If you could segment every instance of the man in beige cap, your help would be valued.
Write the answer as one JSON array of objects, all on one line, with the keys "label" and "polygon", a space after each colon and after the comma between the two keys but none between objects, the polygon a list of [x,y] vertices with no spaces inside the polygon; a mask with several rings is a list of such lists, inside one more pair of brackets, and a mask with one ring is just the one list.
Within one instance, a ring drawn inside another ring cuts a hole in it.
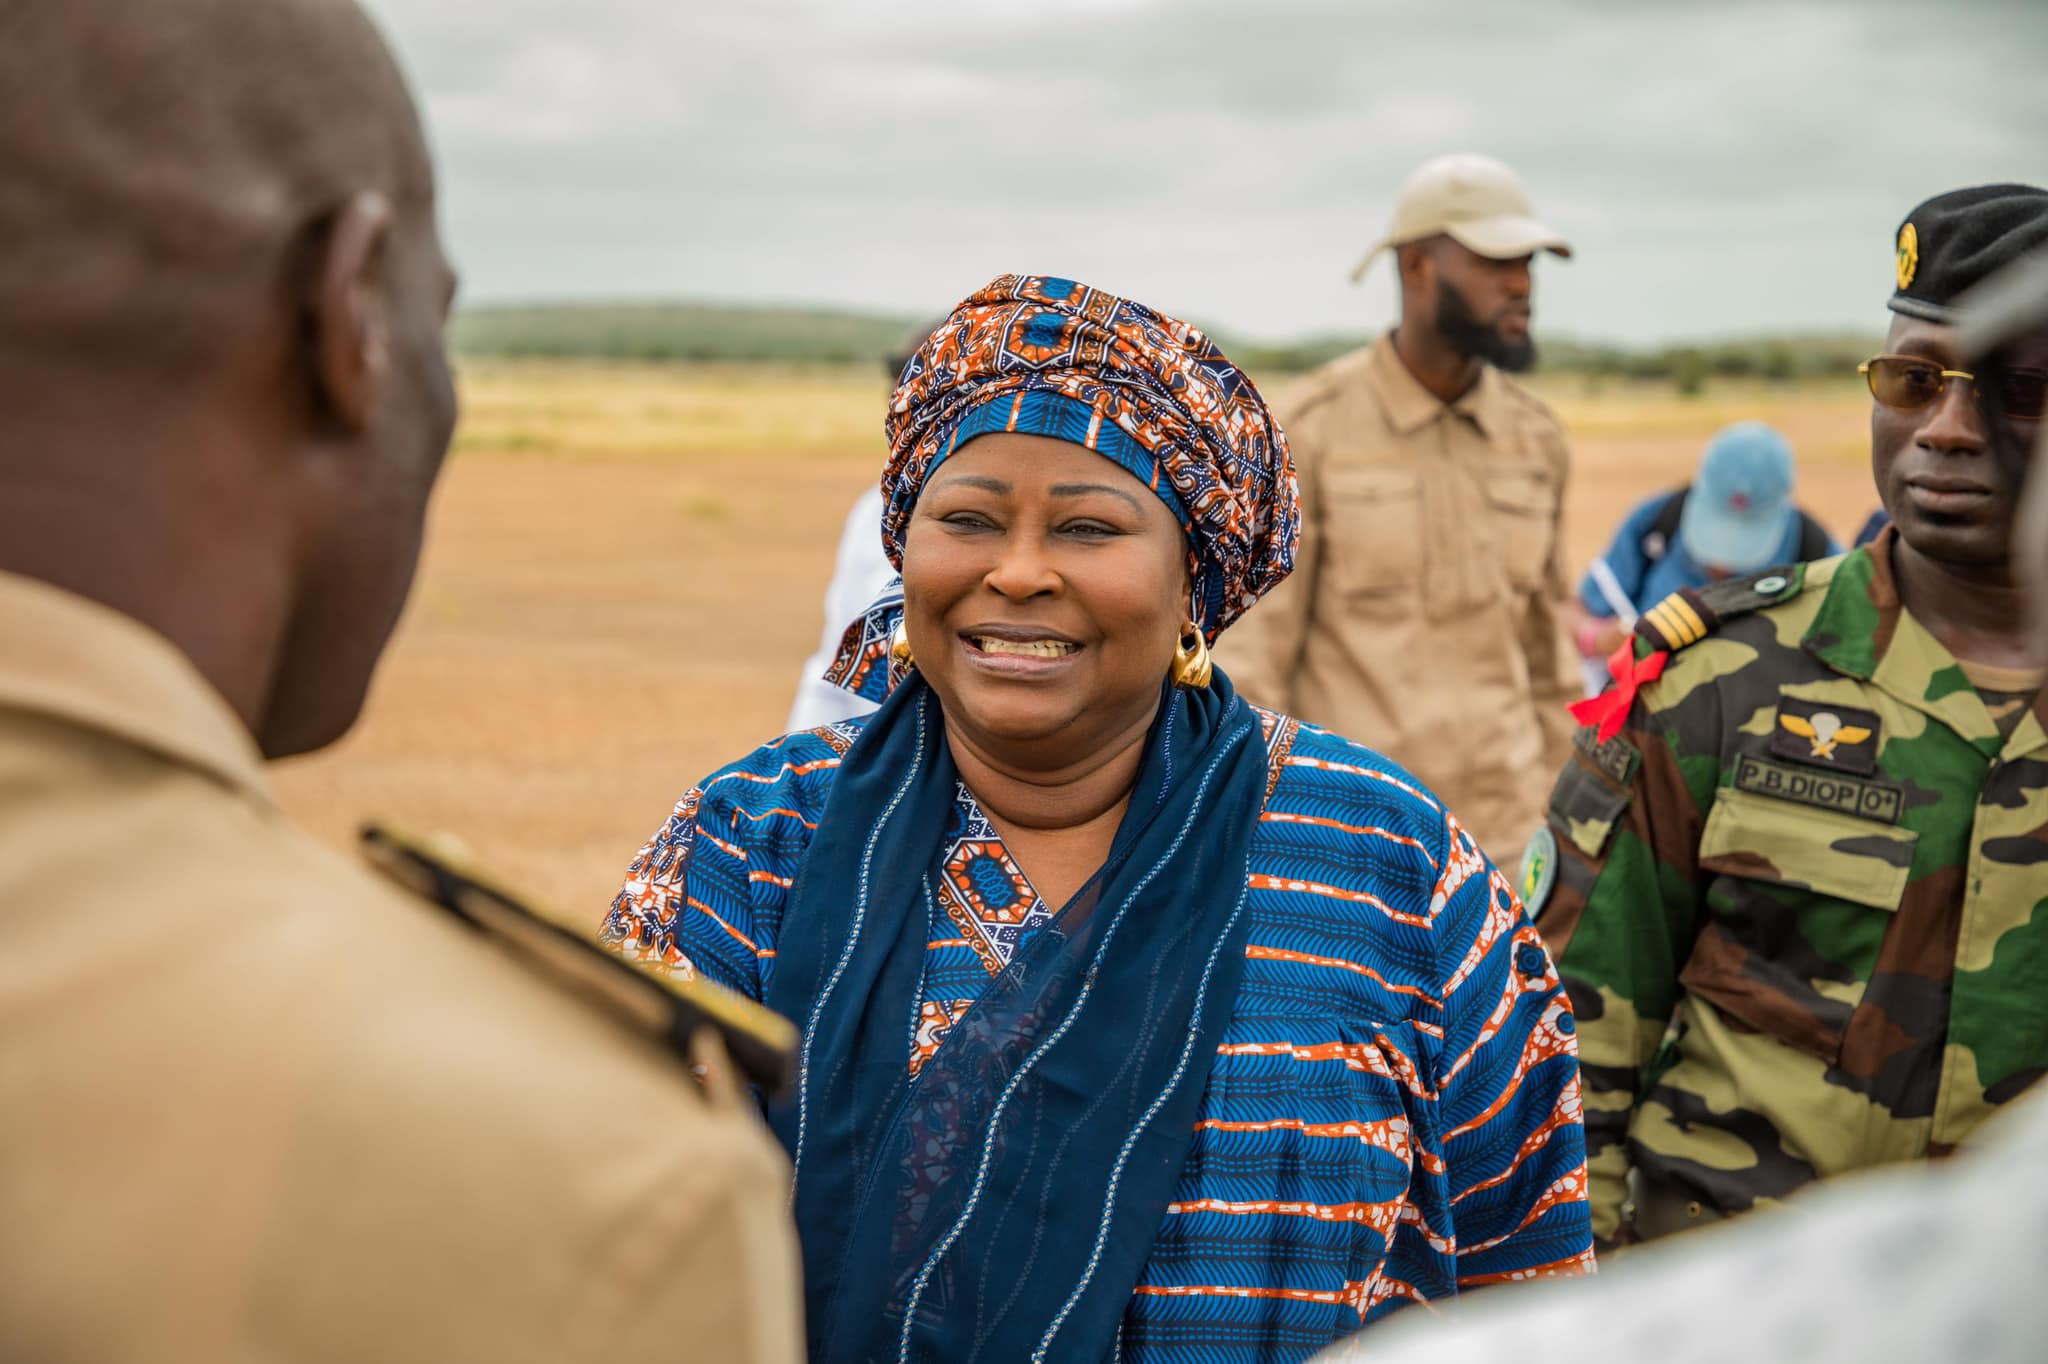
[{"label": "man in beige cap", "polygon": [[1515,858],[1543,815],[1549,767],[1562,761],[1574,727],[1564,707],[1579,694],[1574,655],[1562,620],[1566,590],[1558,531],[1569,456],[1556,416],[1506,374],[1531,367],[1532,260],[1538,250],[1569,256],[1567,242],[1537,219],[1521,181],[1501,162],[1467,153],[1429,161],[1403,186],[1391,228],[1352,273],[1355,282],[1388,250],[1397,266],[1402,315],[1395,331],[1311,374],[1279,407],[1301,481],[1305,514],[1296,572],[1223,638],[1219,659],[1248,698],[1372,745],[1415,772],[1446,801],[1496,861]]},{"label": "man in beige cap", "polygon": [[681,1059],[597,998],[318,847],[286,822],[267,793],[261,760],[323,746],[349,727],[412,580],[428,498],[456,416],[441,335],[453,282],[435,230],[433,175],[412,103],[383,43],[351,0],[67,0],[0,11],[0,677],[0,1359],[11,1361],[793,1361],[802,1353],[787,1167],[727,1077],[698,1085]]}]

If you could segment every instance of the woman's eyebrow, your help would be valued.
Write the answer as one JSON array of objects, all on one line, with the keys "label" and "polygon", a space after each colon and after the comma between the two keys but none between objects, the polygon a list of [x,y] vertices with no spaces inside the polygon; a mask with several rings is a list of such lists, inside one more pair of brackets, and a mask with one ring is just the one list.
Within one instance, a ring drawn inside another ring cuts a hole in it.
[{"label": "woman's eyebrow", "polygon": [[1055,498],[1068,498],[1094,494],[1104,494],[1120,499],[1129,505],[1133,510],[1142,514],[1144,505],[1124,490],[1108,485],[1090,483],[1057,484],[1049,489],[1049,495]]},{"label": "woman's eyebrow", "polygon": [[999,495],[1009,495],[1013,490],[1011,483],[992,476],[963,474],[935,481],[934,487],[957,485],[976,488]]}]

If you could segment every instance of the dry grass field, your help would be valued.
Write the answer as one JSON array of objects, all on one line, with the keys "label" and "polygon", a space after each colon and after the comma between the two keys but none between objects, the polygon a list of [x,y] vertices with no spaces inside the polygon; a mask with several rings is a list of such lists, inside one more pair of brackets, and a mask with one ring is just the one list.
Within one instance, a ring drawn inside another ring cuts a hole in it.
[{"label": "dry grass field", "polygon": [[[278,766],[274,783],[286,807],[325,837],[345,843],[365,816],[462,838],[488,868],[574,922],[592,924],[603,911],[627,861],[687,784],[780,731],[800,664],[821,631],[821,597],[846,509],[880,467],[883,381],[870,371],[604,366],[526,362],[467,366],[464,425],[437,501],[419,587],[357,731],[333,751]],[[1751,416],[1778,424],[1801,454],[1801,501],[1840,536],[1851,535],[1874,503],[1866,462],[1868,399],[1854,376],[1823,387],[1712,387],[1693,400],[1653,387],[1560,380],[1540,385],[1571,429],[1576,462],[1566,530],[1574,564],[1582,567],[1637,498],[1686,478],[1705,438],[1721,425]]]}]

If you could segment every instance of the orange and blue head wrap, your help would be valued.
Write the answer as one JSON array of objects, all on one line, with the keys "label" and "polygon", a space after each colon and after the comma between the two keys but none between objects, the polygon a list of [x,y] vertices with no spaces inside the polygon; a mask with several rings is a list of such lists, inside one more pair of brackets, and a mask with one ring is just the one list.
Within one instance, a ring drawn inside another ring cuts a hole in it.
[{"label": "orange and blue head wrap", "polygon": [[901,374],[886,423],[892,454],[883,475],[885,548],[900,569],[904,536],[923,484],[949,454],[978,435],[1006,431],[1049,436],[1084,446],[1114,461],[1152,489],[1179,520],[1187,537],[1194,588],[1191,614],[1211,640],[1291,571],[1299,536],[1299,493],[1286,439],[1254,384],[1199,329],[1130,301],[1062,278],[1011,275],[999,278],[958,306],[914,353]]}]

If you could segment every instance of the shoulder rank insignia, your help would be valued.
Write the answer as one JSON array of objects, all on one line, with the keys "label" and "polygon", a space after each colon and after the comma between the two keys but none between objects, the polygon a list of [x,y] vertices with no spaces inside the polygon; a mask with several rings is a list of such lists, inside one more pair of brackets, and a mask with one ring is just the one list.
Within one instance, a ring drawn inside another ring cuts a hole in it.
[{"label": "shoulder rank insignia", "polygon": [[1780,603],[1798,592],[1804,567],[1794,566],[1714,583],[1698,589],[1682,588],[1645,611],[1638,619],[1634,632],[1657,650],[1675,652],[1701,641],[1730,619]]},{"label": "shoulder rank insignia", "polygon": [[[1777,604],[1798,593],[1803,576],[1803,566],[1793,566],[1712,584],[1702,589],[1680,589],[1646,611],[1637,619],[1632,638],[1625,639],[1607,663],[1614,684],[1597,697],[1573,703],[1568,710],[1580,724],[1594,726],[1595,743],[1604,745],[1619,734],[1641,686],[1660,677],[1671,655],[1704,639],[1730,618]],[[1638,638],[1647,648],[1636,658]]]},{"label": "shoulder rank insignia", "polygon": [[566,986],[610,1009],[636,1030],[650,1033],[679,1056],[688,1058],[691,1037],[705,1027],[718,1034],[738,1071],[772,1097],[792,1080],[798,1037],[794,1026],[780,1015],[707,981],[660,979],[547,918],[464,867],[454,852],[372,825],[361,833],[362,854],[374,867],[415,894],[444,909],[471,928],[492,937]]},{"label": "shoulder rank insignia", "polygon": [[1642,613],[1635,626],[1635,633],[1650,643],[1653,649],[1669,653],[1682,649],[1704,638],[1720,621],[1705,605],[1696,590],[1685,588],[1671,594]]}]

